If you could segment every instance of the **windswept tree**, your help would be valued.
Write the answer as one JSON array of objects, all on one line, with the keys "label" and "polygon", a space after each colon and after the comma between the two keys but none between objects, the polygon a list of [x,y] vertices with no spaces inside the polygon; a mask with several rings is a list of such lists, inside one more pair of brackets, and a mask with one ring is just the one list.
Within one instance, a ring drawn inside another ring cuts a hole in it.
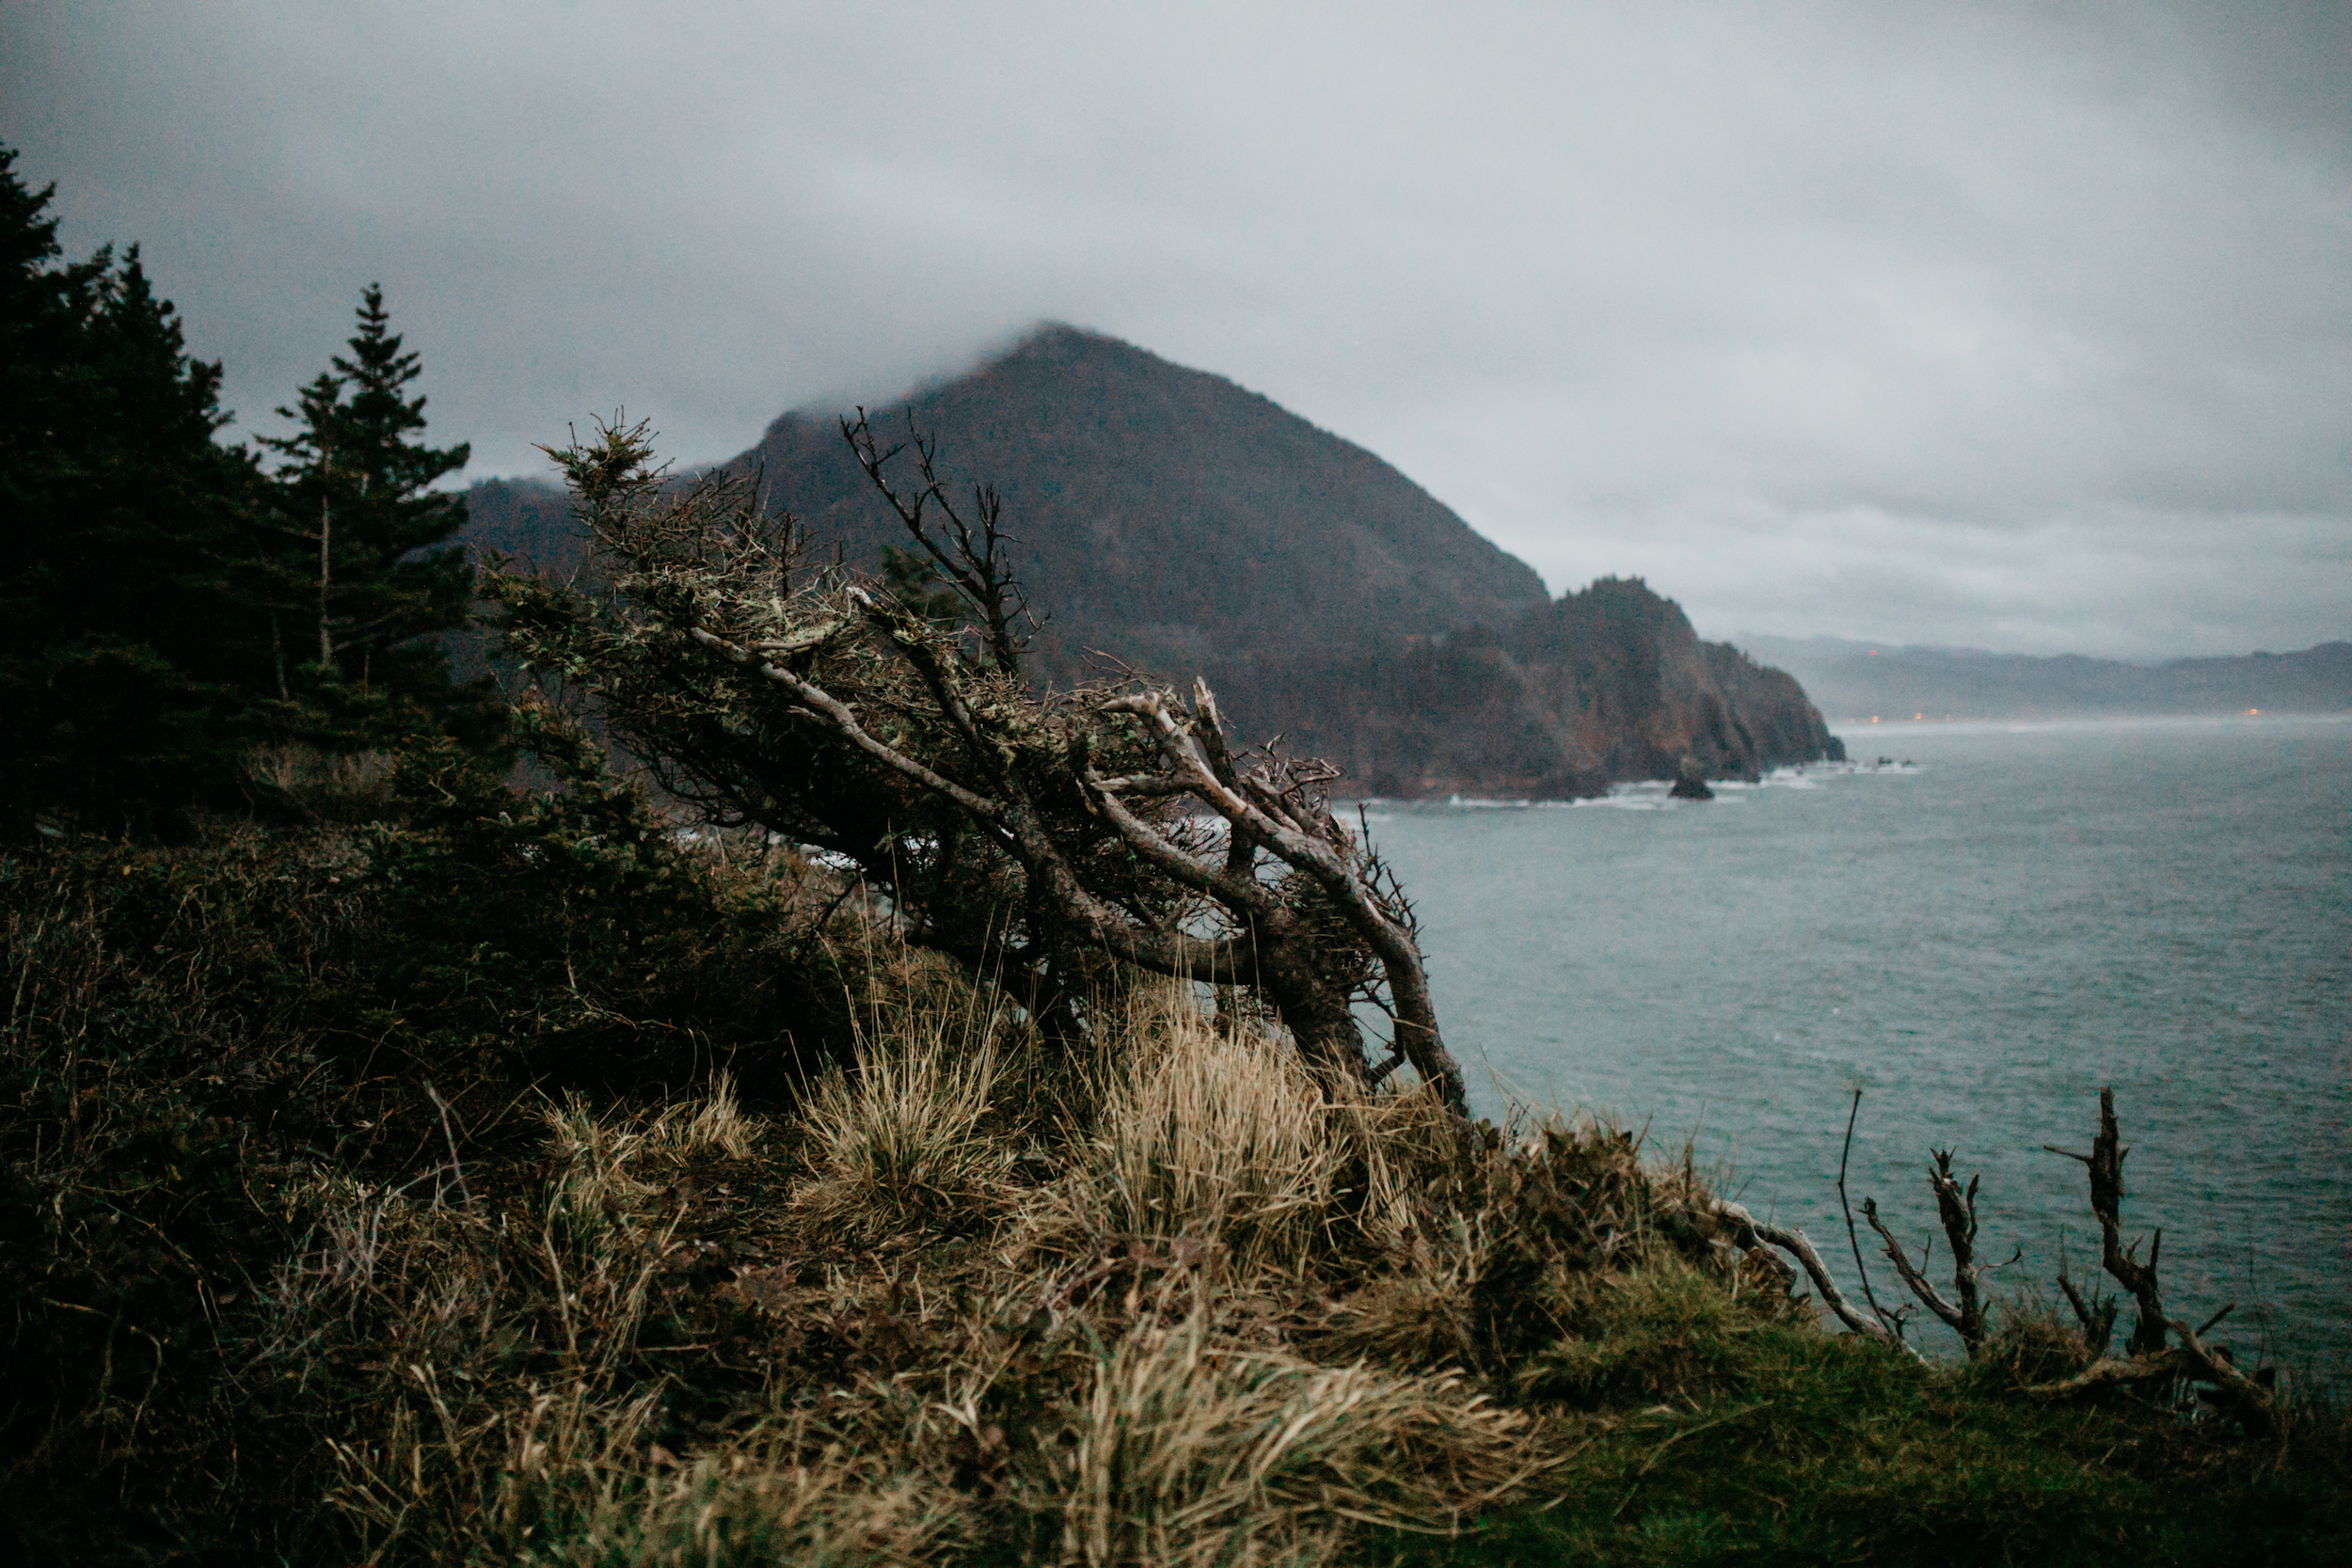
[{"label": "windswept tree", "polygon": [[453,683],[443,650],[429,636],[466,625],[474,594],[473,571],[453,538],[467,517],[463,497],[432,488],[469,461],[469,445],[437,450],[423,444],[425,397],[411,390],[421,372],[421,357],[391,331],[380,284],[364,291],[348,351],[298,393],[295,404],[277,411],[297,428],[261,443],[279,456],[272,502],[265,515],[256,596],[266,614],[277,696],[296,717],[290,727],[333,747],[361,746],[464,718],[484,693]]},{"label": "windswept tree", "polygon": [[[1406,1063],[1458,1110],[1463,1081],[1439,1035],[1408,902],[1368,844],[1332,816],[1327,766],[1236,749],[1204,684],[1186,697],[1143,681],[1041,693],[1025,677],[1029,611],[1010,569],[996,496],[983,488],[961,510],[945,492],[925,442],[914,441],[911,477],[861,418],[843,426],[862,468],[898,515],[925,572],[898,571],[896,590],[803,564],[792,520],[766,514],[753,481],[719,474],[681,491],[665,487],[644,426],[605,428],[558,453],[598,557],[599,593],[520,575],[490,574],[515,652],[591,692],[616,735],[658,768],[666,786],[723,821],[748,822],[844,857],[898,911],[906,934],[1005,988],[1050,1027],[1073,1027],[1104,960],[1251,994],[1284,1023],[1309,1060],[1330,1078],[1375,1081]],[[1385,1063],[1368,1061],[1359,1006],[1386,1009],[1393,1049]]]}]

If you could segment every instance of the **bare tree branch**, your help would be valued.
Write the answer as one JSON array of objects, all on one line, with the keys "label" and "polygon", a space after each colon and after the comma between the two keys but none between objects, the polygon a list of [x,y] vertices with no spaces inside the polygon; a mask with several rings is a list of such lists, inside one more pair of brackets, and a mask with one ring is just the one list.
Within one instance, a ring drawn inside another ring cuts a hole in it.
[{"label": "bare tree branch", "polygon": [[2182,1338],[2177,1347],[2126,1358],[2101,1357],[2070,1378],[2022,1389],[2027,1396],[2055,1401],[2084,1395],[2107,1387],[2159,1379],[2182,1379],[2212,1386],[2220,1401],[2256,1436],[2284,1437],[2284,1424],[2271,1394],[2239,1369],[2226,1354],[2208,1346],[2184,1321],[2174,1320],[2169,1326]]},{"label": "bare tree branch", "polygon": [[2228,1404],[2250,1432],[2258,1435],[2283,1435],[2283,1430],[2275,1402],[2266,1389],[2239,1369],[2226,1353],[2206,1345],[2199,1331],[2191,1329],[2185,1321],[2173,1320],[2169,1325],[2181,1340],[2181,1350],[2197,1365],[2199,1377],[2215,1385],[2224,1403]]},{"label": "bare tree branch", "polygon": [[1864,1216],[1883,1244],[1883,1251],[1914,1295],[1960,1337],[1971,1356],[1977,1355],[1986,1338],[1986,1320],[1979,1281],[1989,1268],[1975,1261],[1975,1243],[1978,1231],[1976,1198],[1981,1178],[1974,1178],[1963,1191],[1951,1172],[1952,1150],[1937,1149],[1928,1169],[1929,1182],[1937,1199],[1940,1219],[1952,1254],[1955,1301],[1947,1300],[1924,1275],[1926,1254],[1915,1267],[1901,1243],[1883,1223],[1873,1198],[1865,1198]]},{"label": "bare tree branch", "polygon": [[853,711],[826,691],[771,662],[757,659],[747,651],[700,626],[689,627],[689,636],[735,662],[755,668],[761,676],[786,689],[810,716],[820,718],[840,735],[896,771],[951,801],[980,820],[1000,826],[1004,816],[1000,805],[970,791],[873,737],[858,722]]},{"label": "bare tree branch", "polygon": [[[2059,1283],[2085,1327],[2094,1362],[2073,1378],[2026,1390],[2041,1398],[2062,1398],[2114,1385],[2173,1375],[2210,1385],[2251,1433],[2285,1439],[2285,1423],[2269,1391],[2237,1367],[2226,1350],[2206,1345],[2202,1338],[2234,1307],[2233,1303],[2212,1315],[2200,1329],[2163,1316],[2156,1269],[2161,1231],[2153,1232],[2145,1264],[2121,1241],[2122,1166],[2128,1149],[2122,1146],[2111,1086],[2100,1094],[2100,1126],[2088,1157],[2046,1144],[2044,1148],[2078,1161],[2089,1167],[2092,1211],[2102,1228],[2103,1265],[2138,1302],[2140,1316],[2124,1359],[2102,1354],[2118,1308],[2113,1298],[2101,1302],[2094,1291],[2090,1305],[2061,1269]],[[2176,1348],[2165,1348],[2168,1330],[2180,1340]]]},{"label": "bare tree branch", "polygon": [[2090,1173],[2092,1210],[2102,1231],[2103,1266],[2137,1301],[2140,1313],[2127,1350],[2134,1355],[2153,1354],[2164,1347],[2167,1323],[2157,1276],[2162,1230],[2153,1231],[2145,1264],[2136,1258],[2137,1243],[2123,1244],[2120,1214],[2122,1162],[2130,1150],[2121,1146],[2111,1086],[2101,1090],[2100,1128],[2090,1155],[2085,1156],[2049,1145],[2044,1148],[2085,1164]]},{"label": "bare tree branch", "polygon": [[2070,1276],[2062,1261],[2057,1281],[2082,1326],[2086,1344],[2094,1359],[2106,1357],[2120,1305],[2114,1296],[2099,1294],[2094,1282],[2088,1300]]},{"label": "bare tree branch", "polygon": [[2033,1398],[2055,1400],[2079,1396],[2105,1387],[2153,1379],[2192,1376],[2198,1370],[2196,1359],[2184,1350],[2177,1349],[2128,1359],[2102,1357],[2069,1378],[2047,1384],[2027,1386],[2020,1391]]},{"label": "bare tree branch", "polygon": [[[1252,800],[1219,776],[1211,755],[1225,752],[1227,776],[1235,776],[1212,695],[1200,685],[1189,729],[1176,721],[1167,694],[1150,692],[1114,698],[1102,705],[1104,711],[1129,713],[1146,721],[1172,773],[1232,827],[1320,885],[1341,916],[1377,957],[1396,1006],[1396,1044],[1424,1081],[1438,1085],[1451,1106],[1466,1108],[1467,1097],[1460,1068],[1442,1043],[1415,935],[1368,880],[1356,847],[1325,811],[1312,832],[1302,823],[1303,799],[1295,813],[1280,809],[1320,779],[1275,781],[1259,771],[1238,776]],[[1196,740],[1193,731],[1203,731],[1215,740]]]},{"label": "bare tree branch", "polygon": [[[888,479],[887,467],[909,444],[881,449],[862,405],[853,420],[842,419],[842,430],[862,470],[894,510],[916,544],[955,586],[960,594],[981,612],[987,644],[999,669],[1017,672],[1025,647],[1014,622],[1031,617],[1025,598],[1006,564],[1003,546],[1011,542],[998,528],[1002,500],[991,486],[975,486],[974,499],[979,536],[948,499],[935,467],[936,445],[914,429],[913,411],[908,410],[909,440],[915,454],[919,485],[911,493],[901,491]],[[953,544],[942,545],[932,532],[925,512],[935,505],[947,526]]]},{"label": "bare tree branch", "polygon": [[1900,1337],[1904,1320],[1902,1314],[1890,1312],[1876,1302],[1862,1256],[1847,1190],[1848,1163],[1863,1089],[1858,1085],[1853,1088],[1849,1122],[1841,1148],[1841,1158],[1836,1186],[1854,1259],[1866,1301],[1875,1317]]},{"label": "bare tree branch", "polygon": [[[1906,1286],[1936,1317],[1956,1331],[1961,1331],[1963,1320],[1961,1310],[1947,1301],[1918,1268],[1912,1264],[1902,1245],[1889,1231],[1881,1220],[1874,1198],[1866,1198],[1863,1207],[1864,1217],[1883,1243],[1883,1250]],[[1976,1341],[1963,1333],[1963,1337],[1973,1352]]]},{"label": "bare tree branch", "polygon": [[1825,1307],[1851,1332],[1900,1351],[1917,1360],[1925,1360],[1918,1351],[1896,1336],[1884,1323],[1855,1309],[1838,1289],[1816,1249],[1800,1228],[1782,1228],[1758,1220],[1742,1205],[1718,1200],[1713,1212],[1732,1224],[1735,1241],[1745,1250],[1766,1243],[1795,1256]]},{"label": "bare tree branch", "polygon": [[1951,1172],[1952,1149],[1931,1149],[1934,1164],[1929,1171],[1929,1180],[1937,1199],[1939,1216],[1952,1255],[1954,1290],[1959,1301],[1959,1322],[1953,1325],[1973,1354],[1983,1341],[1987,1330],[1979,1280],[1988,1268],[1976,1262],[1975,1244],[1979,1227],[1976,1206],[1981,1175],[1973,1175],[1964,1191]]}]

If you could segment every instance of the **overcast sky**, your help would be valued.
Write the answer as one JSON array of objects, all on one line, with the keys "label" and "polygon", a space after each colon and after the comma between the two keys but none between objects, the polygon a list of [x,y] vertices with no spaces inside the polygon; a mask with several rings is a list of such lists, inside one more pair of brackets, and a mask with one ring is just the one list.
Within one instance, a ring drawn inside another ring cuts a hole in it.
[{"label": "overcast sky", "polygon": [[1595,6],[979,5],[0,5],[0,133],[34,185],[55,181],[69,250],[135,240],[251,424],[326,364],[372,278],[425,363],[435,436],[473,442],[476,475],[545,472],[531,446],[616,404],[652,419],[682,463],[733,455],[787,406],[885,398],[1058,318],[1233,379],[1382,454],[1563,590],[1608,573],[1643,575],[1713,637],[1749,631],[2141,657],[2298,647],[2352,635],[2352,4]]}]

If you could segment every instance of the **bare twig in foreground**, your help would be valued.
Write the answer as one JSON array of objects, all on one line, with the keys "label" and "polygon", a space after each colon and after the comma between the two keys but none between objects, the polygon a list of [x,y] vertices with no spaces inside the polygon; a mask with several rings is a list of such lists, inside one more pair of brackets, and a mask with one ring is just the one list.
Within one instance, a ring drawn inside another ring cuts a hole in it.
[{"label": "bare twig in foreground", "polygon": [[2164,1348],[2167,1323],[2156,1273],[2163,1231],[2159,1228],[2152,1234],[2145,1264],[2136,1257],[2137,1243],[2127,1245],[2122,1243],[2120,1214],[2122,1161],[2129,1151],[2121,1146],[2111,1087],[2102,1089],[2100,1130],[2088,1157],[2047,1144],[2045,1149],[2080,1162],[2089,1167],[2092,1211],[2101,1227],[2104,1268],[2137,1300],[2140,1313],[2127,1350],[2133,1355],[2152,1354]]},{"label": "bare twig in foreground", "polygon": [[1904,1342],[1882,1323],[1855,1309],[1836,1285],[1816,1249],[1801,1229],[1780,1227],[1756,1219],[1743,1205],[1719,1200],[1713,1212],[1733,1226],[1735,1243],[1747,1249],[1767,1244],[1788,1252],[1798,1260],[1826,1307],[1853,1333],[1900,1350],[1916,1359],[1924,1359],[1916,1350]]},{"label": "bare twig in foreground", "polygon": [[[2209,1317],[2201,1329],[2163,1315],[2155,1269],[2162,1231],[2153,1235],[2146,1263],[2121,1241],[2122,1163],[2128,1150],[2121,1146],[2111,1086],[2100,1092],[2100,1129],[2089,1157],[2046,1145],[2046,1148],[2084,1163],[2090,1171],[2092,1210],[2102,1228],[2104,1267],[2138,1301],[2140,1315],[2124,1359],[2100,1355],[2116,1310],[2112,1300],[2087,1307],[2075,1287],[2061,1273],[2060,1285],[2088,1330],[2098,1329],[2092,1364],[2072,1378],[2026,1389],[2039,1398],[2062,1398],[2124,1383],[2172,1376],[2210,1385],[2250,1433],[2284,1439],[2285,1427],[2270,1391],[2237,1367],[2226,1349],[2208,1346],[2201,1338],[2233,1308],[2233,1303]],[[2180,1340],[2176,1348],[2165,1348],[2168,1330]]]},{"label": "bare twig in foreground", "polygon": [[1848,1163],[1863,1089],[1857,1085],[1853,1091],[1849,1121],[1841,1152],[1837,1189],[1852,1252],[1865,1298],[1873,1315],[1899,1337],[1903,1320],[1900,1314],[1891,1313],[1876,1302],[1860,1248],[1851,1207],[1847,1191]]},{"label": "bare twig in foreground", "polygon": [[1901,1244],[1882,1221],[1873,1199],[1866,1199],[1863,1212],[1883,1244],[1884,1252],[1913,1293],[1961,1338],[1971,1357],[1978,1354],[1986,1338],[1986,1319],[1979,1280],[1994,1266],[1976,1263],[1975,1245],[1978,1229],[1976,1200],[1981,1177],[1973,1177],[1964,1190],[1951,1172],[1952,1150],[1936,1148],[1927,1173],[1953,1259],[1954,1301],[1945,1297],[1925,1275],[1926,1256],[1915,1266]]}]

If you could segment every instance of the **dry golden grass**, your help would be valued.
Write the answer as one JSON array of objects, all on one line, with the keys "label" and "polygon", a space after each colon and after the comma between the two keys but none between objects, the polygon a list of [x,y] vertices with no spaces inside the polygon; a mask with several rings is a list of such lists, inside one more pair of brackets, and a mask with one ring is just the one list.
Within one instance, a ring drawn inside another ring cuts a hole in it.
[{"label": "dry golden grass", "polygon": [[[395,1193],[347,1185],[326,1196],[314,1245],[280,1276],[288,1361],[372,1337],[369,1434],[337,1442],[334,1497],[371,1561],[939,1561],[986,1537],[1086,1564],[1321,1561],[1366,1528],[1441,1529],[1524,1488],[1548,1464],[1542,1424],[1497,1403],[1454,1363],[1385,1338],[1380,1358],[1311,1356],[1282,1328],[1322,1280],[1359,1277],[1400,1236],[1412,1171],[1389,1162],[1424,1124],[1411,1106],[1333,1101],[1273,1037],[1218,1032],[1178,992],[1150,988],[1134,995],[1063,1122],[1057,1176],[1025,1185],[1012,1179],[1021,1123],[1006,1115],[1007,1058],[1034,1049],[974,1008],[902,1005],[864,1036],[856,1067],[814,1085],[795,1127],[782,1135],[743,1116],[723,1078],[704,1096],[638,1117],[597,1112],[579,1097],[549,1105],[532,1179],[491,1201],[448,1171]],[[825,1266],[736,1269],[730,1352],[770,1368],[691,1443],[665,1433],[675,1380],[697,1376],[694,1343],[670,1363],[656,1326],[678,1312],[671,1277],[701,1222],[678,1197],[682,1170],[755,1164],[783,1148],[805,1171],[765,1222],[787,1227],[777,1246]]]},{"label": "dry golden grass", "polygon": [[821,1430],[807,1418],[775,1422],[682,1460],[648,1440],[660,1389],[617,1404],[582,1399],[579,1389],[536,1394],[526,1407],[462,1426],[428,1383],[425,1413],[405,1407],[382,1450],[340,1452],[347,1480],[332,1499],[358,1518],[373,1549],[367,1560],[465,1560],[661,1565],[755,1562],[877,1565],[930,1563],[972,1539],[971,1501],[907,1461],[900,1446],[866,1443],[862,1433]]},{"label": "dry golden grass", "polygon": [[549,1107],[539,1180],[498,1205],[468,1200],[453,1180],[395,1193],[347,1187],[327,1196],[314,1249],[280,1275],[284,1317],[308,1338],[280,1340],[285,1360],[373,1341],[372,1434],[333,1444],[340,1481],[328,1500],[345,1514],[369,1562],[484,1560],[652,1564],[783,1560],[850,1564],[922,1563],[969,1536],[970,1503],[911,1461],[892,1402],[846,1395],[823,1414],[765,1408],[683,1457],[660,1437],[675,1379],[659,1359],[668,1350],[651,1331],[675,1261],[693,1253],[681,1235],[688,1210],[662,1201],[685,1165],[753,1158],[767,1138],[720,1078],[707,1094],[645,1117],[598,1117],[576,1098]]},{"label": "dry golden grass", "polygon": [[1263,1268],[1295,1275],[1305,1268],[1311,1243],[1331,1206],[1349,1144],[1346,1108],[1334,1105],[1288,1043],[1262,1028],[1223,1034],[1179,990],[1152,986],[1131,992],[1093,1066],[1094,1128],[1061,1195],[1064,1224],[1083,1233],[1207,1243],[1221,1250],[1231,1270],[1245,1275]]},{"label": "dry golden grass", "polygon": [[874,1005],[858,1027],[854,1065],[827,1072],[805,1097],[800,1119],[811,1176],[796,1199],[818,1219],[870,1242],[930,1227],[967,1231],[985,1221],[1002,1202],[1013,1160],[995,1102],[1005,1084],[1000,1018],[969,996],[961,1007],[926,1007],[914,1001]]},{"label": "dry golden grass", "polygon": [[1483,1504],[1507,1495],[1545,1466],[1527,1417],[1491,1404],[1454,1372],[1406,1377],[1364,1365],[1325,1366],[1287,1353],[1239,1349],[1214,1333],[1215,1311],[1204,1286],[1191,1311],[1175,1323],[1141,1325],[1099,1358],[1089,1386],[1073,1415],[1061,1508],[1061,1556],[1089,1564],[1323,1561],[1352,1525],[1448,1529]]},{"label": "dry golden grass", "polygon": [[[2235,1513],[2192,1543],[2341,1514],[2333,1460],[2221,1478],[2239,1451],[2168,1408],[2131,1416],[2139,1471],[2103,1470],[2124,1418],[2019,1402],[2007,1390],[2080,1364],[2080,1337],[2047,1312],[2013,1317],[1992,1357],[1947,1374],[1824,1335],[1767,1271],[1743,1270],[1692,1170],[1645,1163],[1637,1140],[1605,1124],[1467,1128],[1419,1093],[1335,1093],[1264,1025],[1216,1026],[1184,989],[1133,981],[1096,1006],[1083,1048],[1037,1039],[942,964],[874,948],[839,965],[860,1026],[851,1065],[750,1115],[724,1073],[682,1097],[647,1101],[642,1077],[541,1099],[487,1070],[451,1104],[377,1065],[359,1110],[322,1107],[369,1133],[359,1159],[328,1143],[278,1148],[200,1106],[250,1065],[284,1106],[322,1078],[292,987],[251,982],[383,938],[347,887],[349,845],[321,836],[299,862],[232,851],[160,878],[147,855],[116,854],[83,879],[26,879],[6,915],[11,1004],[4,1044],[21,1105],[56,1108],[16,1144],[0,1215],[113,1292],[48,1301],[50,1354],[0,1369],[21,1387],[79,1355],[100,1373],[51,1423],[7,1470],[0,1530],[61,1475],[68,1438],[124,1467],[167,1450],[187,1489],[146,1505],[193,1537],[207,1509],[242,1506],[241,1536],[294,1560],[383,1563],[1272,1563],[1385,1560],[1411,1530],[1438,1533],[1528,1503],[1570,1559],[1681,1561],[1736,1525],[1748,1558],[1808,1561],[1866,1538],[1890,1561],[1980,1528],[2031,1559],[2066,1557],[2070,1518],[2095,1504],[2103,1541],[2182,1493],[2167,1466],[2206,1442]],[[452,1085],[490,1026],[454,1012],[425,1037]],[[266,937],[204,900],[218,885],[285,915]],[[193,1412],[220,1440],[160,1449]],[[562,1006],[578,1002],[569,964],[548,966]],[[1740,1489],[1756,1465],[1772,1470],[1763,1502]],[[2056,1503],[2008,1509],[2003,1489]]]}]

